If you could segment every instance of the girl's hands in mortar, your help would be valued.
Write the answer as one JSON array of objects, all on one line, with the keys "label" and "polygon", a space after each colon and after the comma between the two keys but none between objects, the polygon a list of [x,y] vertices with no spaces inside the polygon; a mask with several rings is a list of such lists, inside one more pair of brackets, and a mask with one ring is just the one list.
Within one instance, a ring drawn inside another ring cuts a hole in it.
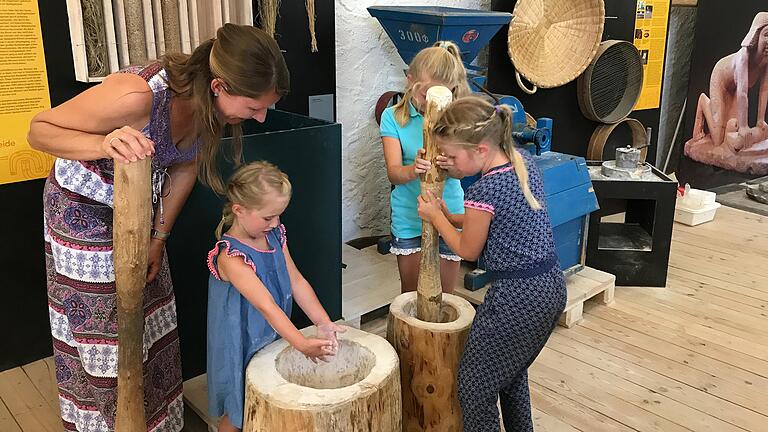
[{"label": "girl's hands in mortar", "polygon": [[328,357],[334,356],[335,352],[332,341],[327,339],[305,338],[300,346],[294,347],[303,353],[307,358],[317,364],[319,360],[325,362],[329,361]]},{"label": "girl's hands in mortar", "polygon": [[339,343],[337,337],[337,333],[342,333],[346,331],[346,329],[332,322],[317,325],[317,337],[319,338],[326,339],[332,342],[333,353],[335,354],[339,348]]}]

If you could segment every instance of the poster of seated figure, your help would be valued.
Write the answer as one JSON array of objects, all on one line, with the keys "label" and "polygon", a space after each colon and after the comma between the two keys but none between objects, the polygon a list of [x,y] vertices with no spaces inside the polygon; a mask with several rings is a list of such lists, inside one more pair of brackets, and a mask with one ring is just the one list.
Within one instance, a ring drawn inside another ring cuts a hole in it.
[{"label": "poster of seated figure", "polygon": [[[684,146],[684,156],[680,166],[683,176],[693,184],[707,173],[716,175],[720,170],[715,169],[705,170],[699,165],[706,165],[752,177],[768,175],[768,123],[765,118],[768,107],[768,4],[761,2],[743,2],[750,5],[735,8],[707,5],[713,0],[702,0],[699,7],[723,9],[717,16],[717,22],[708,22],[707,9],[699,11],[696,32],[698,36],[708,29],[710,37],[719,38],[720,42],[707,47],[709,53],[700,55],[701,45],[708,42],[697,38],[691,71],[687,119],[690,135]],[[709,67],[696,56],[709,55],[718,59]],[[707,74],[709,79],[706,86],[701,85]],[[710,178],[707,186],[714,186]],[[695,163],[684,163],[687,158]]]}]

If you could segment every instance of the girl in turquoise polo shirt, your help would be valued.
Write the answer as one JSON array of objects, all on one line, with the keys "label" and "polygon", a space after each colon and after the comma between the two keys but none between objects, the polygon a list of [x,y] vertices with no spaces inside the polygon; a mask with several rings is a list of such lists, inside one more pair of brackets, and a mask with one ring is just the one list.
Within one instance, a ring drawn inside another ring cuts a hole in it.
[{"label": "girl in turquoise polo shirt", "polygon": [[[395,186],[391,193],[391,224],[392,240],[390,252],[397,256],[402,292],[413,291],[417,288],[421,246],[421,222],[417,209],[417,198],[420,193],[419,174],[426,172],[431,166],[430,162],[422,158],[423,152],[423,113],[427,91],[430,87],[438,85],[452,89],[455,99],[470,94],[466,73],[458,48],[453,42],[440,41],[433,46],[422,50],[413,58],[407,71],[407,84],[403,98],[394,106],[386,109],[382,114],[380,130],[389,181]],[[441,237],[440,246],[442,287],[444,292],[452,292],[459,271],[460,257],[450,250]],[[443,199],[450,213],[456,215],[456,223],[459,227],[464,211],[464,194],[458,179],[446,178]],[[450,165],[445,157],[438,157],[438,166],[446,168]]]}]

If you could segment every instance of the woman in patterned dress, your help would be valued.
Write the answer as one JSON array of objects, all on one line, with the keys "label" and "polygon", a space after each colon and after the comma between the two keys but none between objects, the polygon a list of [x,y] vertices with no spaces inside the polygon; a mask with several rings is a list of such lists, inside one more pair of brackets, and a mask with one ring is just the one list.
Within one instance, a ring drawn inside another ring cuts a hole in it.
[{"label": "woman in patterned dress", "polygon": [[544,206],[544,190],[540,172],[527,152],[516,150],[512,136],[512,111],[507,105],[494,106],[479,97],[468,97],[452,102],[439,117],[434,128],[439,147],[450,163],[449,174],[457,178],[482,172],[482,177],[470,186],[465,196],[465,212],[462,232],[456,230],[440,201],[433,195],[426,200],[420,197],[418,210],[421,217],[434,225],[450,247],[464,259],[475,260],[482,254],[489,276],[493,281],[473,322],[458,373],[458,396],[463,410],[464,432],[499,432],[498,399],[500,403],[505,430],[517,432],[533,431],[527,369],[544,346],[565,306],[567,295],[564,278],[557,259],[550,220]]},{"label": "woman in patterned dress", "polygon": [[239,161],[242,153],[239,122],[252,118],[263,123],[268,108],[289,90],[289,74],[279,47],[270,36],[254,27],[227,24],[217,31],[217,37],[201,44],[192,54],[168,54],[150,65],[127,68],[55,108],[38,114],[31,122],[28,138],[32,147],[58,157],[44,188],[44,210],[49,312],[62,418],[66,431],[112,431],[116,409],[117,361],[118,342],[112,246],[113,163],[128,163],[151,157],[155,208],[151,239],[144,302],[145,323],[144,344],[144,384],[147,427],[149,431],[180,431],[183,426],[182,382],[175,302],[164,243],[197,178],[217,192],[223,193],[223,183],[215,167],[222,130],[229,124],[235,139],[229,154]]}]

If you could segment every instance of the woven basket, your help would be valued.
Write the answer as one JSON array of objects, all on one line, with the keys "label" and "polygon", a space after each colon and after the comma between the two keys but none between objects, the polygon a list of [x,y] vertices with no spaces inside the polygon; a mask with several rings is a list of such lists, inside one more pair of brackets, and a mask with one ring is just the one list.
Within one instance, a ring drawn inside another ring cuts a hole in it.
[{"label": "woven basket", "polygon": [[[529,94],[534,94],[537,88],[549,88],[561,86],[577,78],[590,63],[601,41],[604,24],[605,10],[603,0],[518,0],[513,12],[514,18],[509,26],[508,43],[508,52],[516,71],[516,80],[523,91]],[[535,86],[529,90],[522,82],[521,75]]]},{"label": "woven basket", "polygon": [[616,40],[609,40],[601,43],[592,62],[578,78],[577,88],[578,100],[581,111],[588,119],[604,123],[614,123],[619,121],[630,114],[640,96],[643,82],[643,65],[640,53],[631,42]]}]

